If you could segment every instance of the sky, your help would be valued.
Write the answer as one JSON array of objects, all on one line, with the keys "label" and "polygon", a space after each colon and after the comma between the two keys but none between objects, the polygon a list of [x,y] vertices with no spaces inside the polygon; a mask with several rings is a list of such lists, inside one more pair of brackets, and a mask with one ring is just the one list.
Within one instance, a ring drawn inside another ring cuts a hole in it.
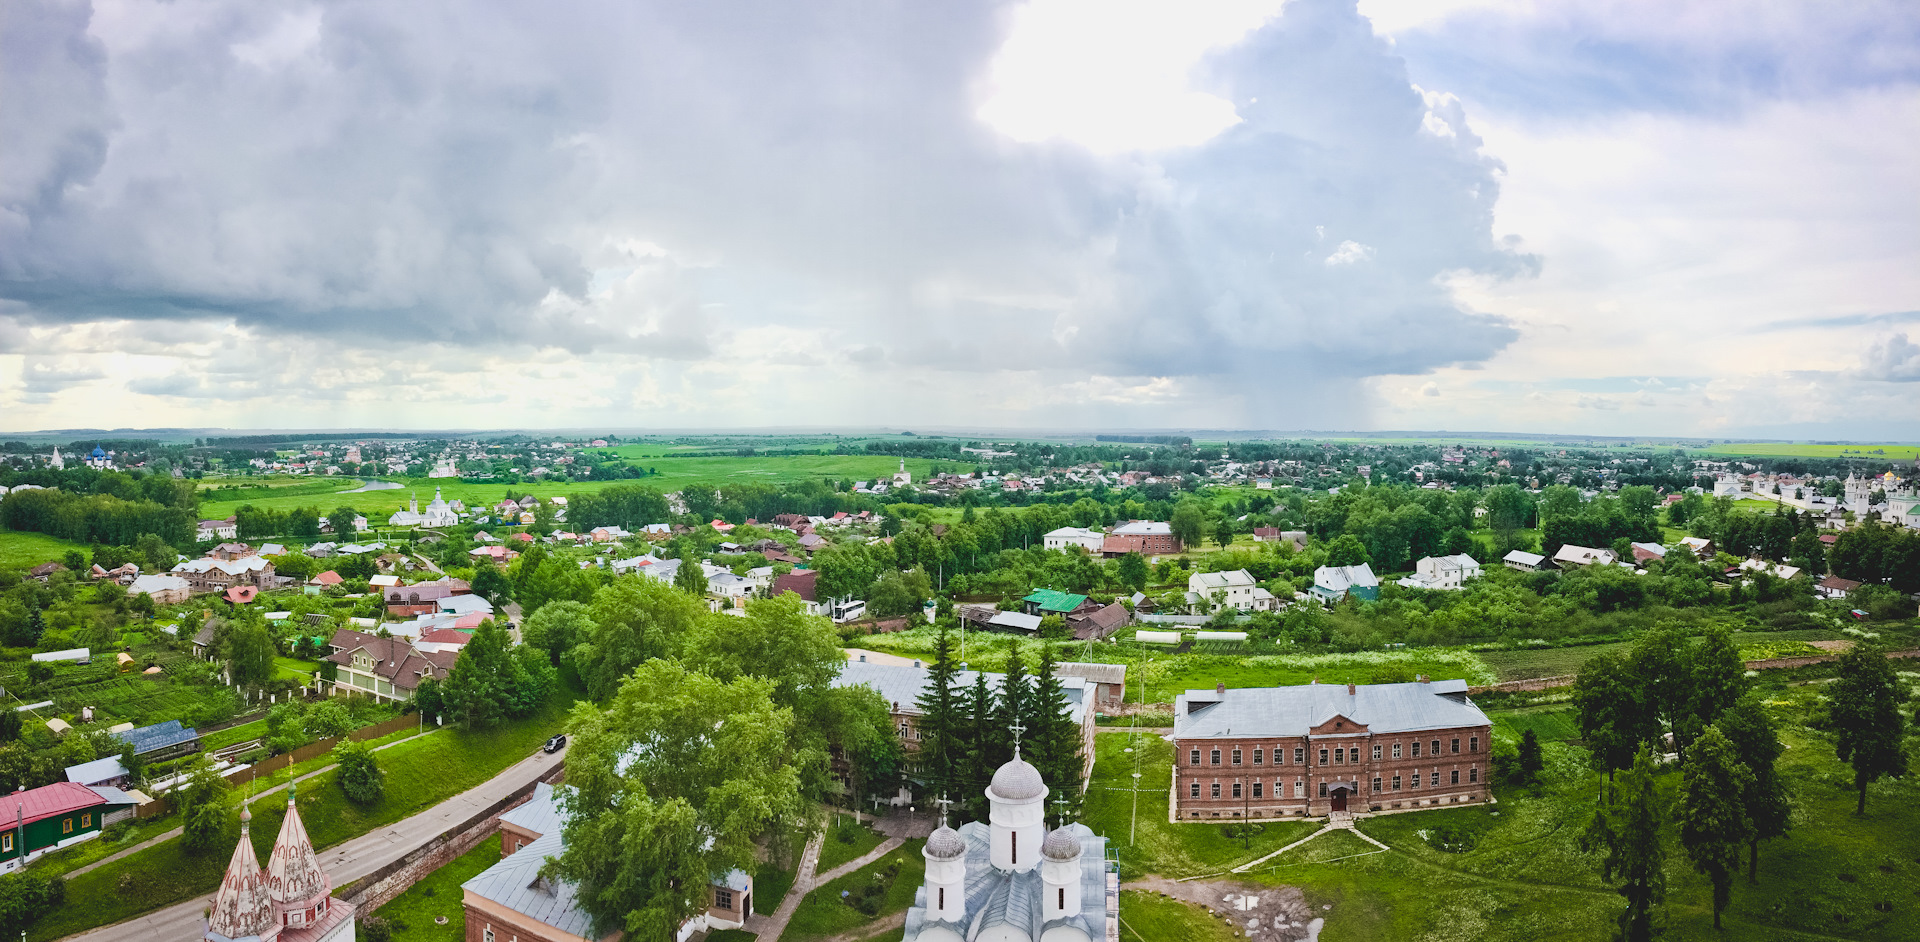
[{"label": "sky", "polygon": [[236,0],[10,0],[0,22],[0,429],[155,427],[395,428],[864,426],[1491,430],[1658,436],[1915,439],[1920,429],[1920,6],[1907,1],[1067,0],[956,4],[892,2],[240,2]]}]

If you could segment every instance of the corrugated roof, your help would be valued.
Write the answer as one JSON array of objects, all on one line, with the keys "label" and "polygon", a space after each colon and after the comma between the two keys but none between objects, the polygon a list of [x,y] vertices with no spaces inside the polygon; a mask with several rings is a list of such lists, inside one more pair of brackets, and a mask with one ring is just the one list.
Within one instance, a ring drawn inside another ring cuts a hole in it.
[{"label": "corrugated roof", "polygon": [[1039,589],[1025,597],[1024,601],[1035,603],[1041,610],[1063,613],[1070,613],[1086,601],[1087,596],[1080,594],[1072,594],[1049,589]]},{"label": "corrugated roof", "polygon": [[196,730],[183,727],[179,721],[175,720],[121,732],[116,734],[122,740],[133,744],[136,755],[195,741],[199,738]]},{"label": "corrugated roof", "polygon": [[86,786],[71,782],[57,782],[48,785],[7,796],[8,802],[17,806],[18,813],[24,816],[24,823],[29,823],[83,809],[104,803],[104,799]]},{"label": "corrugated roof", "polygon": [[1093,683],[1124,684],[1126,676],[1126,665],[1083,662],[1062,662],[1056,665],[1056,670],[1060,675],[1078,677]]},{"label": "corrugated roof", "polygon": [[1314,684],[1268,688],[1232,688],[1221,695],[1212,690],[1190,691],[1176,698],[1174,738],[1300,736],[1338,715],[1363,725],[1375,734],[1490,725],[1487,716],[1465,696],[1465,680],[1422,683],[1357,685],[1352,695],[1345,684]]},{"label": "corrugated roof", "polygon": [[502,814],[499,820],[543,837],[547,835],[559,833],[564,823],[554,795],[554,786],[541,782],[536,784],[534,794],[527,802]]},{"label": "corrugated roof", "polygon": [[84,785],[126,776],[128,774],[117,755],[67,767],[65,771],[67,781]]},{"label": "corrugated roof", "polygon": [[558,857],[564,850],[560,834],[556,831],[545,835],[463,884],[463,889],[564,932],[579,936],[590,936],[591,916],[577,904],[577,887],[568,881],[539,879],[539,872],[548,857]]}]

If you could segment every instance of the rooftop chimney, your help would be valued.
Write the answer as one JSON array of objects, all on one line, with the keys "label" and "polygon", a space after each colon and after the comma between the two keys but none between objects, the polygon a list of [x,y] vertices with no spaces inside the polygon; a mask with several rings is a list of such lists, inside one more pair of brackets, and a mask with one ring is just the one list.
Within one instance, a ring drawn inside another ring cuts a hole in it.
[{"label": "rooftop chimney", "polygon": [[1219,695],[1224,696],[1225,690],[1226,689],[1224,683],[1216,682],[1216,694]]},{"label": "rooftop chimney", "polygon": [[1430,682],[1430,679],[1427,675],[1421,674],[1416,676],[1419,683],[1425,684]]},{"label": "rooftop chimney", "polygon": [[1356,687],[1354,683],[1350,682],[1347,685],[1349,695],[1352,696],[1356,694]]}]

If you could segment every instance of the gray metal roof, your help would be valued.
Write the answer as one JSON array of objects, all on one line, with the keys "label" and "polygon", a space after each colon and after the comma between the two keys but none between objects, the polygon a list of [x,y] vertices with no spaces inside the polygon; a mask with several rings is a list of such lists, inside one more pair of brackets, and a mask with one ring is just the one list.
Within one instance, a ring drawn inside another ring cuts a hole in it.
[{"label": "gray metal roof", "polygon": [[[941,923],[969,939],[981,938],[990,928],[1006,926],[1018,937],[1036,941],[1054,924],[1069,924],[1077,927],[1092,940],[1106,939],[1106,840],[1078,822],[1065,827],[1081,845],[1081,916],[1043,924],[1042,880],[1037,868],[1012,873],[992,866],[989,825],[971,821],[958,830],[966,845],[964,896],[965,902],[960,925]],[[926,890],[923,884],[916,893],[915,902],[906,916],[902,942],[916,942],[928,924]]]},{"label": "gray metal roof", "polygon": [[128,773],[117,755],[67,767],[64,772],[67,781],[87,785],[112,779],[126,777]]},{"label": "gray metal roof", "polygon": [[1061,662],[1056,665],[1056,672],[1062,676],[1078,677],[1093,683],[1125,684],[1127,666],[1123,664],[1112,664],[1088,662]]},{"label": "gray metal roof", "polygon": [[544,782],[538,782],[534,792],[528,801],[502,814],[499,820],[542,837],[560,832],[564,822],[555,799],[555,787]]},{"label": "gray metal roof", "polygon": [[1300,736],[1338,715],[1363,725],[1375,734],[1490,725],[1488,717],[1465,696],[1465,680],[1417,683],[1357,685],[1351,695],[1345,684],[1316,684],[1268,688],[1232,688],[1222,695],[1213,690],[1193,690],[1176,698],[1174,738]]},{"label": "gray metal roof", "polygon": [[539,872],[548,857],[558,857],[563,851],[561,836],[557,831],[545,835],[463,884],[463,889],[564,932],[579,936],[591,936],[591,916],[576,903],[577,886],[564,880],[540,880]]}]

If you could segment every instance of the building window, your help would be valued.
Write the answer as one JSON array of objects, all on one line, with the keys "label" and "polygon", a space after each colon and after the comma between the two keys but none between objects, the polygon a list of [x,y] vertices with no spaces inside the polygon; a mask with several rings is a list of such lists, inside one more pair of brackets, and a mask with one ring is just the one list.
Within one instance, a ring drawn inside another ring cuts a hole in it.
[{"label": "building window", "polygon": [[938,890],[938,896],[937,909],[944,910],[944,887],[940,887]]},{"label": "building window", "polygon": [[91,826],[91,813],[86,813],[82,815],[81,823],[81,827],[85,828]]},{"label": "building window", "polygon": [[1325,748],[1319,749],[1319,765],[1324,766],[1329,765],[1329,750]]},{"label": "building window", "polygon": [[1402,744],[1397,742],[1392,745],[1392,758],[1397,759],[1402,759]]},{"label": "building window", "polygon": [[730,910],[733,908],[732,890],[716,888],[714,892],[715,900],[715,904],[718,908]]},{"label": "building window", "polygon": [[1210,798],[1217,799],[1221,797],[1221,791],[1220,784],[1218,781],[1211,783],[1210,792]]},{"label": "building window", "polygon": [[1190,797],[1197,800],[1200,796],[1200,784],[1196,779],[1190,783]]},{"label": "building window", "polygon": [[71,818],[63,819],[63,829],[62,833],[71,833],[73,830],[73,821]]},{"label": "building window", "polygon": [[1242,787],[1240,782],[1237,781],[1232,784],[1232,797],[1237,798],[1242,798]]},{"label": "building window", "polygon": [[1431,742],[1432,751],[1431,754],[1436,757],[1441,754],[1441,740],[1436,739]]},{"label": "building window", "polygon": [[1252,783],[1252,798],[1263,798],[1263,782],[1257,780]]},{"label": "building window", "polygon": [[1198,766],[1201,762],[1201,753],[1200,749],[1196,747],[1191,750],[1190,764]]},{"label": "building window", "polygon": [[1421,753],[1421,745],[1419,741],[1413,741],[1411,744],[1410,756],[1414,758],[1420,757]]},{"label": "building window", "polygon": [[1232,749],[1231,760],[1232,765],[1237,766],[1242,765],[1242,750],[1239,748]]},{"label": "building window", "polygon": [[483,942],[496,942],[495,934],[490,926],[484,929],[483,938]]},{"label": "building window", "polygon": [[1454,769],[1450,771],[1450,784],[1457,785],[1460,783],[1459,771]]},{"label": "building window", "polygon": [[1341,747],[1334,750],[1334,764],[1345,764],[1346,752],[1345,748]]},{"label": "building window", "polygon": [[1450,743],[1450,752],[1453,754],[1460,754],[1461,740],[1458,738],[1453,738]]},{"label": "building window", "polygon": [[1478,783],[1478,771],[1477,766],[1469,768],[1469,783]]},{"label": "building window", "polygon": [[14,838],[11,833],[0,835],[0,852],[11,852],[13,849],[13,842]]},{"label": "building window", "polygon": [[525,842],[521,840],[516,840],[514,849],[516,852],[524,848]]},{"label": "building window", "polygon": [[1258,766],[1263,764],[1264,750],[1259,748],[1255,748],[1252,753],[1252,764]]},{"label": "building window", "polygon": [[1391,778],[1392,790],[1400,790],[1402,785],[1402,777],[1397,775]]},{"label": "building window", "polygon": [[1305,764],[1305,749],[1302,747],[1296,747],[1293,752],[1293,764]]},{"label": "building window", "polygon": [[1328,790],[1326,782],[1323,781],[1319,783],[1318,789],[1319,797],[1325,798],[1328,794]]},{"label": "building window", "polygon": [[1382,747],[1378,744],[1374,744],[1371,748],[1371,758],[1376,761],[1380,760],[1382,757]]},{"label": "building window", "polygon": [[1478,747],[1478,737],[1469,737],[1469,752],[1473,753],[1477,753]]},{"label": "building window", "polygon": [[1410,788],[1416,789],[1420,787],[1422,778],[1421,774],[1417,770],[1411,773],[1410,779]]},{"label": "building window", "polygon": [[1371,783],[1371,792],[1378,793],[1382,791],[1382,778],[1377,776],[1372,778]]},{"label": "building window", "polygon": [[1018,857],[1017,853],[1018,831],[1009,831],[1010,843],[1010,863],[1017,864]]},{"label": "building window", "polygon": [[1057,908],[1063,912],[1065,907],[1064,894],[1064,887],[1057,888]]},{"label": "building window", "polygon": [[1217,766],[1221,764],[1221,750],[1217,748],[1210,749],[1209,760],[1211,765]]}]

